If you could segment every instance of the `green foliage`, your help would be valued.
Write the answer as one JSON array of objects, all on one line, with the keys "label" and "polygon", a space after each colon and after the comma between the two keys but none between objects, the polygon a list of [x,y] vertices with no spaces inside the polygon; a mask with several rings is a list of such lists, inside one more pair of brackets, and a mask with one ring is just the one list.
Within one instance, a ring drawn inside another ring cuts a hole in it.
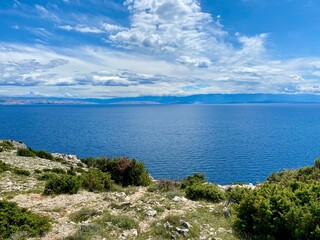
[{"label": "green foliage", "polygon": [[38,169],[36,169],[35,168],[34,173],[38,174],[42,173],[42,170]]},{"label": "green foliage", "polygon": [[118,184],[120,184],[123,186],[127,186],[131,185],[138,186],[146,186],[150,185],[151,181],[150,177],[142,162],[138,162],[134,159],[130,160],[129,158],[125,157],[112,159],[104,158],[96,158],[98,159],[88,158],[83,161],[90,167],[95,167],[99,169],[104,172],[108,172],[111,174],[111,178]]},{"label": "green foliage", "polygon": [[48,217],[43,216],[35,214],[24,208],[21,208],[15,203],[0,200],[0,239],[6,239],[18,232],[24,232],[27,237],[36,237],[42,235],[50,229],[51,225]]},{"label": "green foliage", "polygon": [[60,174],[66,174],[67,172],[62,168],[55,168],[49,169],[51,168],[46,168],[42,170],[45,172],[50,172]]},{"label": "green foliage", "polygon": [[236,208],[236,213],[237,217],[235,221],[235,229],[242,235],[254,239],[320,239],[320,182],[311,180],[307,182],[293,180],[285,184],[279,183],[265,183],[258,188],[243,195],[241,202]]},{"label": "green foliage", "polygon": [[7,140],[0,142],[0,150],[4,151],[13,150],[15,149],[13,144],[9,141],[5,141]]},{"label": "green foliage", "polygon": [[0,160],[0,173],[2,173],[2,172],[11,170],[11,167],[7,164],[4,162]]},{"label": "green foliage", "polygon": [[82,186],[87,190],[93,192],[100,192],[108,190],[112,187],[113,183],[113,179],[112,181],[109,173],[105,173],[99,170],[99,169],[92,168],[87,171],[89,172],[84,172],[81,176],[82,182]]},{"label": "green foliage", "polygon": [[47,180],[44,191],[44,195],[59,194],[77,194],[81,186],[81,181],[79,177],[70,175],[63,175],[55,176],[53,175]]},{"label": "green foliage", "polygon": [[40,151],[36,151],[35,153],[37,157],[50,160],[54,160],[54,158],[52,154],[48,152],[47,152],[44,150],[38,150]]},{"label": "green foliage", "polygon": [[94,216],[101,215],[101,213],[96,210],[93,209],[83,208],[82,209],[70,215],[70,220],[71,220],[77,223],[88,220],[90,218]]},{"label": "green foliage", "polygon": [[251,189],[240,187],[232,187],[226,190],[226,196],[228,200],[230,203],[234,203],[239,204],[244,197],[244,196],[247,192],[251,191]]},{"label": "green foliage", "polygon": [[63,238],[63,240],[84,240],[91,239],[91,237],[98,233],[101,229],[101,228],[99,225],[95,224],[92,224],[88,225],[81,225],[77,231],[74,235]]},{"label": "green foliage", "polygon": [[124,215],[117,215],[117,216],[109,214],[105,214],[107,215],[104,215],[103,220],[105,222],[110,222],[114,225],[122,229],[137,229],[139,226],[137,222],[135,220],[128,216]]},{"label": "green foliage", "polygon": [[14,171],[15,174],[19,175],[30,176],[31,175],[30,171],[23,169],[15,168]]},{"label": "green foliage", "polygon": [[40,181],[46,181],[54,177],[57,177],[57,175],[53,173],[45,173],[43,174],[39,176],[38,175],[36,179]]},{"label": "green foliage", "polygon": [[28,157],[36,157],[36,155],[34,151],[32,149],[28,148],[29,149],[20,149],[17,151],[17,155],[19,156]]},{"label": "green foliage", "polygon": [[189,176],[182,181],[181,184],[181,189],[184,189],[194,184],[201,184],[206,182],[206,179],[204,174],[196,173],[192,176]]},{"label": "green foliage", "polygon": [[186,195],[186,197],[192,200],[205,200],[215,202],[219,202],[223,200],[224,198],[224,194],[216,185],[210,184],[194,184],[190,186],[189,186],[185,189]]}]

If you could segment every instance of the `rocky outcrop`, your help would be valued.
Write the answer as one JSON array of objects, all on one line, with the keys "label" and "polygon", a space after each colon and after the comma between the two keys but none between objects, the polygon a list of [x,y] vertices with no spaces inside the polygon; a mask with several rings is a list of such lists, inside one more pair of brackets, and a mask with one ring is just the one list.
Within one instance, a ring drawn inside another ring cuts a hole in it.
[{"label": "rocky outcrop", "polygon": [[76,166],[77,166],[78,163],[81,163],[81,160],[77,158],[77,156],[76,155],[72,155],[57,153],[52,153],[52,154],[55,158],[59,158],[64,160],[71,164],[71,165]]}]

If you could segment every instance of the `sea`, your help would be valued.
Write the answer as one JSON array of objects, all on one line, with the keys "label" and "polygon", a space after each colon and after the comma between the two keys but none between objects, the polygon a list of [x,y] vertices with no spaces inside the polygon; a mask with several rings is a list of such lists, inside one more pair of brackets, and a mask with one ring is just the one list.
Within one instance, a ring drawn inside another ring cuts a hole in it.
[{"label": "sea", "polygon": [[103,156],[108,157],[127,156],[144,162],[151,175],[156,179],[168,178],[180,180],[196,172],[204,173],[209,181],[219,184],[230,184],[236,182],[241,182],[257,184],[264,181],[272,172],[312,165],[315,159],[320,156],[320,105],[316,104],[242,104],[220,105],[195,105],[61,105],[0,106],[0,139],[11,139],[24,142],[29,146],[37,150],[44,149],[51,152],[74,154],[81,158]]}]

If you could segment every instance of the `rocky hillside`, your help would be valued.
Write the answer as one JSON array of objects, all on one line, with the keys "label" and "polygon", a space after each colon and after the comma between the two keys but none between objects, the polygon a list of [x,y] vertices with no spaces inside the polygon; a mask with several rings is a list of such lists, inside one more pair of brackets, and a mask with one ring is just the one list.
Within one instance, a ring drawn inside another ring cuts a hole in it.
[{"label": "rocky hillside", "polygon": [[[27,149],[23,143],[11,142],[13,147],[0,147],[0,161],[10,166],[10,170],[0,172],[0,200],[5,200],[16,203],[21,207],[26,208],[35,213],[49,217],[51,224],[51,229],[43,235],[41,239],[175,239],[237,239],[232,229],[232,222],[233,216],[227,206],[226,200],[216,203],[208,201],[195,201],[185,198],[185,191],[181,190],[179,184],[172,181],[155,181],[148,187],[129,186],[125,187],[115,185],[111,190],[99,193],[91,192],[82,189],[76,194],[43,195],[46,182],[42,179],[45,173],[58,172],[62,169],[66,171],[72,167],[77,170],[77,175],[89,169],[74,156],[56,154],[54,160],[42,158],[36,156],[26,157],[17,155],[18,149]],[[22,239],[27,236],[22,232],[16,232],[10,238],[15,239]],[[170,186],[162,188],[160,184]]]}]

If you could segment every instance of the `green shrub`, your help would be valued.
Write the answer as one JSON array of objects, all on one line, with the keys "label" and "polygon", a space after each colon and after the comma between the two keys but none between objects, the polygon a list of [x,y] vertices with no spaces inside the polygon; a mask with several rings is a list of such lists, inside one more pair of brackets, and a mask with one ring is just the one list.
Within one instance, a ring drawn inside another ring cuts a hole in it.
[{"label": "green shrub", "polygon": [[81,182],[80,178],[76,176],[66,175],[62,175],[58,176],[53,176],[48,179],[43,193],[46,195],[57,194],[77,194],[81,186]]},{"label": "green shrub", "polygon": [[28,237],[34,237],[41,236],[50,229],[51,225],[48,217],[43,216],[35,214],[24,208],[20,208],[16,203],[0,200],[0,239],[7,239],[14,234],[18,232],[25,232]]},{"label": "green shrub", "polygon": [[251,189],[240,187],[232,187],[226,190],[226,196],[229,202],[231,203],[235,203],[239,204],[244,197],[245,194],[249,191],[251,191]]},{"label": "green shrub", "polygon": [[77,232],[73,235],[63,238],[63,240],[84,240],[91,239],[91,237],[95,236],[100,230],[101,232],[101,227],[97,224],[91,224],[89,225],[82,225],[78,228]]},{"label": "green shrub", "polygon": [[101,215],[101,213],[94,209],[82,208],[82,209],[70,215],[70,220],[71,220],[77,223],[85,221],[94,216]]},{"label": "green shrub", "polygon": [[31,172],[30,174],[30,171],[23,169],[15,168],[14,171],[15,174],[19,175],[30,176]]},{"label": "green shrub", "polygon": [[13,150],[15,149],[13,144],[9,141],[5,140],[5,141],[0,142],[0,149],[4,150],[5,151],[9,150]]},{"label": "green shrub", "polygon": [[62,168],[55,168],[49,169],[51,168],[46,168],[42,170],[45,172],[50,172],[60,174],[66,174],[67,172]]},{"label": "green shrub", "polygon": [[249,237],[253,239],[320,239],[320,182],[316,181],[310,181],[307,183],[296,181],[291,181],[285,185],[283,184],[273,184],[265,183],[258,188],[245,194],[241,202],[236,208],[236,213],[237,217],[234,225],[236,230],[243,236]]},{"label": "green shrub", "polygon": [[30,157],[36,157],[36,154],[32,150],[28,148],[29,149],[20,149],[17,151],[17,155],[19,156]]},{"label": "green shrub", "polygon": [[40,181],[46,181],[54,177],[57,177],[57,175],[53,173],[45,173],[43,174],[39,176],[38,175],[36,179]]},{"label": "green shrub", "polygon": [[2,172],[11,170],[11,167],[7,164],[4,162],[0,160],[0,173],[2,173]]},{"label": "green shrub", "polygon": [[102,158],[96,158],[98,159],[88,158],[83,161],[90,167],[95,167],[99,169],[104,172],[108,172],[111,174],[111,178],[118,184],[125,186],[133,185],[136,186],[147,186],[151,184],[151,179],[149,175],[142,162],[138,162],[134,159],[130,160],[129,158],[125,157],[112,159]]},{"label": "green shrub", "polygon": [[44,150],[38,150],[40,151],[36,151],[36,156],[40,158],[51,160],[54,160],[54,158],[52,154],[48,152],[47,152]]},{"label": "green shrub", "polygon": [[35,168],[34,173],[38,174],[42,173],[42,170],[38,169],[36,169]]},{"label": "green shrub", "polygon": [[102,172],[98,169],[97,169],[92,168],[87,171],[89,172],[84,172],[81,176],[82,182],[82,186],[87,190],[93,192],[100,192],[108,190],[112,187],[113,183],[113,179],[112,181],[109,173],[106,173]]},{"label": "green shrub", "polygon": [[103,217],[103,221],[106,222],[110,222],[114,225],[122,229],[137,229],[139,226],[137,222],[135,220],[128,216],[122,215],[117,215],[117,216],[109,214],[107,214]]},{"label": "green shrub", "polygon": [[214,202],[218,202],[223,200],[224,198],[224,194],[216,185],[210,184],[202,185],[204,184],[194,184],[190,186],[189,186],[185,189],[186,195],[186,197],[192,200],[205,200]]},{"label": "green shrub", "polygon": [[196,173],[192,176],[189,176],[182,181],[181,184],[181,189],[185,189],[185,188],[194,184],[201,184],[206,182],[206,179],[204,174]]}]

